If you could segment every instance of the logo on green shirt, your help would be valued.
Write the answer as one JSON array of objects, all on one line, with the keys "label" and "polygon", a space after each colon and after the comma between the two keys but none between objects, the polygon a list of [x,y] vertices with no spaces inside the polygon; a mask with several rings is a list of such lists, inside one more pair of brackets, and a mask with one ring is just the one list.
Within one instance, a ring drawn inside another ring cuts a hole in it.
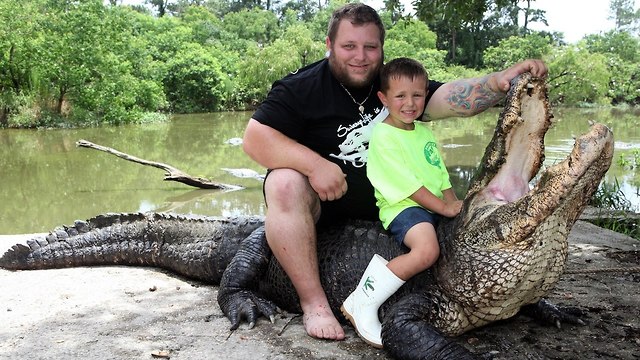
[{"label": "logo on green shirt", "polygon": [[424,156],[428,163],[439,168],[441,161],[439,154],[437,150],[437,146],[435,142],[427,142],[424,147]]}]

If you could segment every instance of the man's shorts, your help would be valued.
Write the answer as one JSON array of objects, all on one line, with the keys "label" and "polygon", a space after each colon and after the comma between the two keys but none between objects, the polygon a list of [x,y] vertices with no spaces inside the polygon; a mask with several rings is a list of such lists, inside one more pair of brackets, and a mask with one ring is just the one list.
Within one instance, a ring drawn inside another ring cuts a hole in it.
[{"label": "man's shorts", "polygon": [[398,214],[390,224],[388,229],[393,236],[396,242],[402,245],[407,232],[410,228],[419,223],[426,222],[431,223],[436,229],[440,220],[441,216],[437,214],[432,213],[421,207],[409,207]]}]

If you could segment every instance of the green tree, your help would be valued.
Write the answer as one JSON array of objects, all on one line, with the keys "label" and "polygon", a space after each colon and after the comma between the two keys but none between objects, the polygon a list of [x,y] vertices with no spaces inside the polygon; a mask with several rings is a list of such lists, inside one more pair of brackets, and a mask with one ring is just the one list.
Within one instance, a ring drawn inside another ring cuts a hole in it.
[{"label": "green tree", "polygon": [[584,44],[589,51],[604,54],[615,54],[624,61],[635,63],[640,63],[640,40],[626,32],[612,30],[601,35],[599,34],[586,35],[584,39]]},{"label": "green tree", "polygon": [[386,40],[395,41],[404,41],[415,48],[416,50],[431,49],[436,49],[437,35],[432,31],[429,28],[426,24],[416,19],[401,19],[394,24],[387,32]]},{"label": "green tree", "polygon": [[438,0],[422,0],[417,3],[416,10],[418,18],[426,22],[430,29],[433,29],[438,35],[439,44],[438,49],[447,49],[450,61],[456,62],[457,50],[459,46],[458,42],[460,33],[465,30],[472,31],[478,28],[481,21],[486,11],[488,11],[488,4],[486,0],[474,0],[470,1],[456,0],[452,1]]},{"label": "green tree", "polygon": [[609,85],[608,97],[611,98],[612,104],[621,104],[640,105],[640,67],[638,67],[638,63],[632,63],[622,60],[617,56],[613,55],[608,58],[608,63],[611,74],[611,79]]},{"label": "green tree", "polygon": [[404,6],[400,0],[384,0],[384,10],[389,13],[391,21],[394,24],[401,20],[403,18],[405,9]]},{"label": "green tree", "polygon": [[196,43],[191,43],[186,45],[167,62],[167,74],[164,83],[168,99],[172,105],[172,110],[179,113],[205,112],[222,110],[225,103],[228,99],[230,94],[230,82],[216,55]]},{"label": "green tree", "polygon": [[207,43],[221,38],[222,28],[222,23],[216,15],[206,8],[202,6],[188,6],[181,15],[182,24],[191,29],[192,37],[193,41],[205,46]]},{"label": "green tree", "polygon": [[35,97],[32,106],[39,108],[41,119],[34,121],[95,123],[103,120],[112,123],[122,123],[134,121],[144,112],[160,110],[164,105],[164,96],[159,83],[148,77],[150,73],[142,43],[134,38],[131,22],[135,13],[126,8],[104,6],[100,0],[88,0],[80,2],[60,0],[49,0],[43,3],[48,14],[38,22],[43,31],[38,37],[39,44],[31,55],[32,90],[31,94]]},{"label": "green tree", "polygon": [[245,9],[239,11],[226,14],[223,19],[223,26],[226,31],[236,34],[240,39],[251,40],[261,45],[265,45],[270,43],[279,36],[278,20],[274,13],[266,10],[262,10],[258,8],[254,8],[249,10]]},{"label": "green tree", "polygon": [[429,29],[426,24],[415,19],[402,18],[388,30],[385,45],[385,57],[386,61],[399,57],[411,57],[421,62],[425,67],[433,79],[435,74],[438,80],[444,78],[445,66],[446,51],[437,50],[436,45],[437,38],[436,34]]},{"label": "green tree", "polygon": [[[521,8],[518,4],[524,0],[478,0],[468,1],[420,0],[416,2],[417,17],[424,22],[438,35],[438,49],[448,50],[448,62],[481,69],[483,65],[483,50],[491,46],[496,46],[500,40],[509,37],[528,33],[527,27],[530,22],[545,22],[544,11],[531,8],[531,0],[525,0],[526,6]],[[524,14],[525,22],[525,28],[520,28],[519,23],[520,13]]]},{"label": "green tree", "polygon": [[282,37],[271,44],[263,47],[257,45],[249,49],[240,66],[241,70],[239,82],[246,91],[247,103],[254,106],[264,99],[273,82],[281,78],[287,74],[299,68],[305,63],[316,61],[322,58],[325,51],[324,44],[314,40],[312,31],[301,23],[288,27]]},{"label": "green tree", "polygon": [[152,6],[156,11],[158,15],[158,17],[163,17],[167,12],[168,8],[170,4],[170,0],[145,0],[145,3]]},{"label": "green tree", "polygon": [[610,0],[610,14],[609,19],[615,21],[615,29],[619,31],[628,31],[630,32],[637,29],[640,22],[640,10],[638,11],[634,10],[635,0]]},{"label": "green tree", "polygon": [[625,31],[617,31],[613,30],[600,35],[589,35],[585,37],[582,43],[589,52],[601,54],[608,58],[608,63],[611,76],[611,80],[609,86],[609,96],[614,104],[622,103],[633,104],[640,104],[640,68],[637,63],[640,63],[640,39],[634,37]]},{"label": "green tree", "polygon": [[585,103],[602,104],[609,104],[608,87],[611,76],[607,62],[607,57],[597,53],[592,53],[585,49],[577,46],[556,47],[546,59],[549,69],[550,101],[556,104],[561,103],[567,105],[580,105]]},{"label": "green tree", "polygon": [[33,66],[37,61],[32,57],[41,43],[41,29],[39,24],[43,14],[41,3],[34,1],[25,2],[17,0],[8,0],[0,2],[0,126],[7,126],[9,115],[18,112],[20,107],[24,105],[25,97],[29,96],[33,88],[34,84],[38,82],[37,75],[33,70]]},{"label": "green tree", "polygon": [[551,51],[550,39],[538,34],[533,34],[523,37],[513,36],[503,40],[496,47],[490,47],[485,50],[483,55],[485,67],[492,71],[498,71],[510,66],[525,59],[532,58],[541,59]]},{"label": "green tree", "polygon": [[79,3],[51,0],[47,5],[52,12],[43,20],[44,39],[47,46],[39,49],[39,59],[41,63],[38,70],[51,86],[51,92],[55,98],[54,112],[62,116],[64,101],[71,101],[79,97],[85,85],[103,73],[101,52],[106,49],[103,34],[105,14],[105,10],[100,1],[92,0]]},{"label": "green tree", "polygon": [[[278,11],[281,15],[281,17],[287,16],[290,17],[295,16],[295,19],[303,21],[311,21],[317,12],[318,8],[321,4],[313,0],[300,0],[296,1],[289,1],[284,4]],[[287,15],[288,11],[291,14]]]},{"label": "green tree", "polygon": [[519,11],[516,14],[513,24],[518,24],[518,13],[522,11],[524,23],[522,26],[523,33],[527,34],[530,32],[528,27],[529,23],[538,22],[542,23],[548,26],[548,23],[546,19],[546,11],[544,10],[532,8],[532,1],[535,2],[535,0],[524,0],[527,6],[523,7],[517,7]]}]

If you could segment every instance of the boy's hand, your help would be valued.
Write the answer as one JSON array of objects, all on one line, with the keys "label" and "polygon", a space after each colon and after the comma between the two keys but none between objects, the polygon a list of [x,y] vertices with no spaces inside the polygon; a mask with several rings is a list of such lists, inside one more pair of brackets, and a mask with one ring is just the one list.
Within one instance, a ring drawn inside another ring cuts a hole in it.
[{"label": "boy's hand", "polygon": [[446,202],[443,210],[443,214],[441,215],[448,217],[454,217],[460,213],[462,207],[463,201],[461,200],[455,200],[457,201],[450,202]]}]

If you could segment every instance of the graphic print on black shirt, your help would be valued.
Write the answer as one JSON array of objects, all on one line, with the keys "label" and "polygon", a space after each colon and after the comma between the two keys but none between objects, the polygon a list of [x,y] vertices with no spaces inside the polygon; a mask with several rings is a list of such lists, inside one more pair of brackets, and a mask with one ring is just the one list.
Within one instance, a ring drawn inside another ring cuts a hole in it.
[{"label": "graphic print on black shirt", "polygon": [[367,159],[368,146],[373,128],[376,124],[382,122],[389,114],[386,108],[383,107],[379,108],[375,108],[373,115],[368,113],[360,114],[361,119],[348,126],[340,125],[337,130],[337,136],[340,142],[338,145],[340,152],[339,154],[331,153],[331,157],[351,163],[355,167],[359,168],[366,165]]}]

